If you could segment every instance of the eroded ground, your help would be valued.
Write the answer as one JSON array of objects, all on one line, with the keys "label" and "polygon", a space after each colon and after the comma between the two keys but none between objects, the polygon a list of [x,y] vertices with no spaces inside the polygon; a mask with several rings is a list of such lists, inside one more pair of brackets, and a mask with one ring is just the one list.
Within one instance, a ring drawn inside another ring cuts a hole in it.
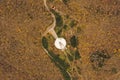
[{"label": "eroded ground", "polygon": [[[46,28],[52,23],[52,18],[48,12],[45,8],[42,0],[0,0],[0,79],[3,80],[52,80],[63,80],[63,78],[58,68],[51,61],[41,46],[41,38],[44,31],[45,33]],[[48,0],[49,7],[53,6],[54,5],[58,10],[62,12],[67,19],[65,19],[65,23],[70,23],[72,19],[73,20],[77,23],[74,26],[68,25],[68,30],[64,30],[61,35],[67,38],[68,43],[70,43],[69,41],[70,37],[74,35],[77,36],[79,43],[78,47],[80,52],[82,64],[81,67],[81,75],[84,77],[80,79],[83,80],[119,80],[120,78],[120,43],[120,1],[118,0],[69,0],[66,5],[58,0]],[[106,57],[102,57],[97,54],[93,56],[92,54],[96,52],[97,51],[101,52],[104,51],[103,54],[108,54],[110,57],[103,60],[103,59],[101,59]],[[102,68],[99,64],[101,60],[103,61]],[[91,61],[90,56],[92,55],[93,61]]]}]

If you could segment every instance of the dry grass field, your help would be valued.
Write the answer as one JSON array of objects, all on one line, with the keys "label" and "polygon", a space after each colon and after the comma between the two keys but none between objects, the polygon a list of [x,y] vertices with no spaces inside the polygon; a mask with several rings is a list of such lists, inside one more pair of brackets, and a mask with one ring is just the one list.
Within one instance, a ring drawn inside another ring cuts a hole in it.
[{"label": "dry grass field", "polygon": [[[50,59],[43,49],[42,47],[41,40],[42,35],[45,31],[47,27],[51,24],[53,19],[49,13],[44,6],[43,1],[44,0],[0,0],[0,80],[63,80],[63,76],[62,76],[60,71]],[[49,7],[55,6],[56,9],[60,11],[62,16],[64,16],[64,22],[67,24],[71,24],[67,26],[67,29],[69,30],[65,30],[61,33],[67,40],[69,44],[69,41],[70,37],[74,35],[77,36],[79,44],[78,43],[78,48],[80,52],[82,64],[78,66],[81,66],[81,74],[82,78],[79,80],[120,80],[120,0],[70,0],[66,3],[64,3],[59,0],[47,0],[48,2],[47,3]],[[72,25],[71,20],[75,21],[75,25]],[[51,46],[52,49],[55,46]]]}]

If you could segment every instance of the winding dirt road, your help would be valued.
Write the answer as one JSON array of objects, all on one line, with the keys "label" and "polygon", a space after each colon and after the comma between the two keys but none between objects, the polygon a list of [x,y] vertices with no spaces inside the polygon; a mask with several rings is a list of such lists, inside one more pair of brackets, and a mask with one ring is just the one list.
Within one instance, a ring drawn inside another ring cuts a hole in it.
[{"label": "winding dirt road", "polygon": [[53,23],[48,27],[43,35],[44,36],[48,33],[53,34],[51,35],[55,38],[59,38],[58,37],[54,29],[56,25],[56,20],[55,16],[50,10],[47,5],[47,0],[44,0],[44,4],[46,8],[51,15],[53,19]]}]

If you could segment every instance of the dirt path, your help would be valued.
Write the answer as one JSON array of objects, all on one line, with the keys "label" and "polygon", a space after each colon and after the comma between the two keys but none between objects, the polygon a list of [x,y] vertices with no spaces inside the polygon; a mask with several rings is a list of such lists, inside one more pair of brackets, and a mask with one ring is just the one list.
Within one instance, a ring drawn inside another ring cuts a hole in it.
[{"label": "dirt path", "polygon": [[54,30],[54,29],[56,25],[56,20],[55,16],[50,10],[47,5],[47,1],[45,0],[44,0],[44,4],[47,10],[51,15],[53,19],[53,23],[48,27],[43,35],[44,36],[48,33],[52,34],[53,37],[56,38],[58,37],[55,31]]}]

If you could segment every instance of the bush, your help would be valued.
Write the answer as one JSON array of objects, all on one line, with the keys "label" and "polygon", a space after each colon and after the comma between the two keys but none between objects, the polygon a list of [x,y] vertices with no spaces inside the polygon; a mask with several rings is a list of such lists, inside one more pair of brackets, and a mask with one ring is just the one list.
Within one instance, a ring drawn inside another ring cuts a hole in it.
[{"label": "bush", "polygon": [[43,37],[42,40],[42,44],[45,49],[48,49],[48,41],[46,37]]},{"label": "bush", "polygon": [[82,31],[83,30],[79,27],[77,27],[77,33],[81,33]]},{"label": "bush", "polygon": [[76,21],[74,20],[72,20],[69,25],[72,29],[76,24]]},{"label": "bush", "polygon": [[71,46],[73,47],[77,47],[78,43],[77,37],[76,36],[72,36],[70,39]]},{"label": "bush", "polygon": [[69,74],[68,75],[67,70],[69,66],[66,62],[65,64],[65,60],[64,62],[63,60],[59,58],[60,57],[54,54],[56,53],[51,52],[53,51],[48,50],[48,54],[53,57],[51,59],[60,70],[64,78],[64,80],[71,80],[71,78]]},{"label": "bush", "polygon": [[76,60],[81,58],[80,54],[78,50],[76,50],[75,53],[75,58]]},{"label": "bush", "polygon": [[57,31],[57,35],[60,36],[62,32],[62,29],[61,29]]},{"label": "bush", "polygon": [[68,26],[66,24],[62,27],[66,30]]},{"label": "bush", "polygon": [[62,0],[65,5],[67,5],[67,3],[71,0]]},{"label": "bush", "polygon": [[55,15],[56,19],[56,27],[60,27],[63,26],[63,20],[60,14],[56,12],[54,11],[56,10],[51,9],[52,13]]}]

